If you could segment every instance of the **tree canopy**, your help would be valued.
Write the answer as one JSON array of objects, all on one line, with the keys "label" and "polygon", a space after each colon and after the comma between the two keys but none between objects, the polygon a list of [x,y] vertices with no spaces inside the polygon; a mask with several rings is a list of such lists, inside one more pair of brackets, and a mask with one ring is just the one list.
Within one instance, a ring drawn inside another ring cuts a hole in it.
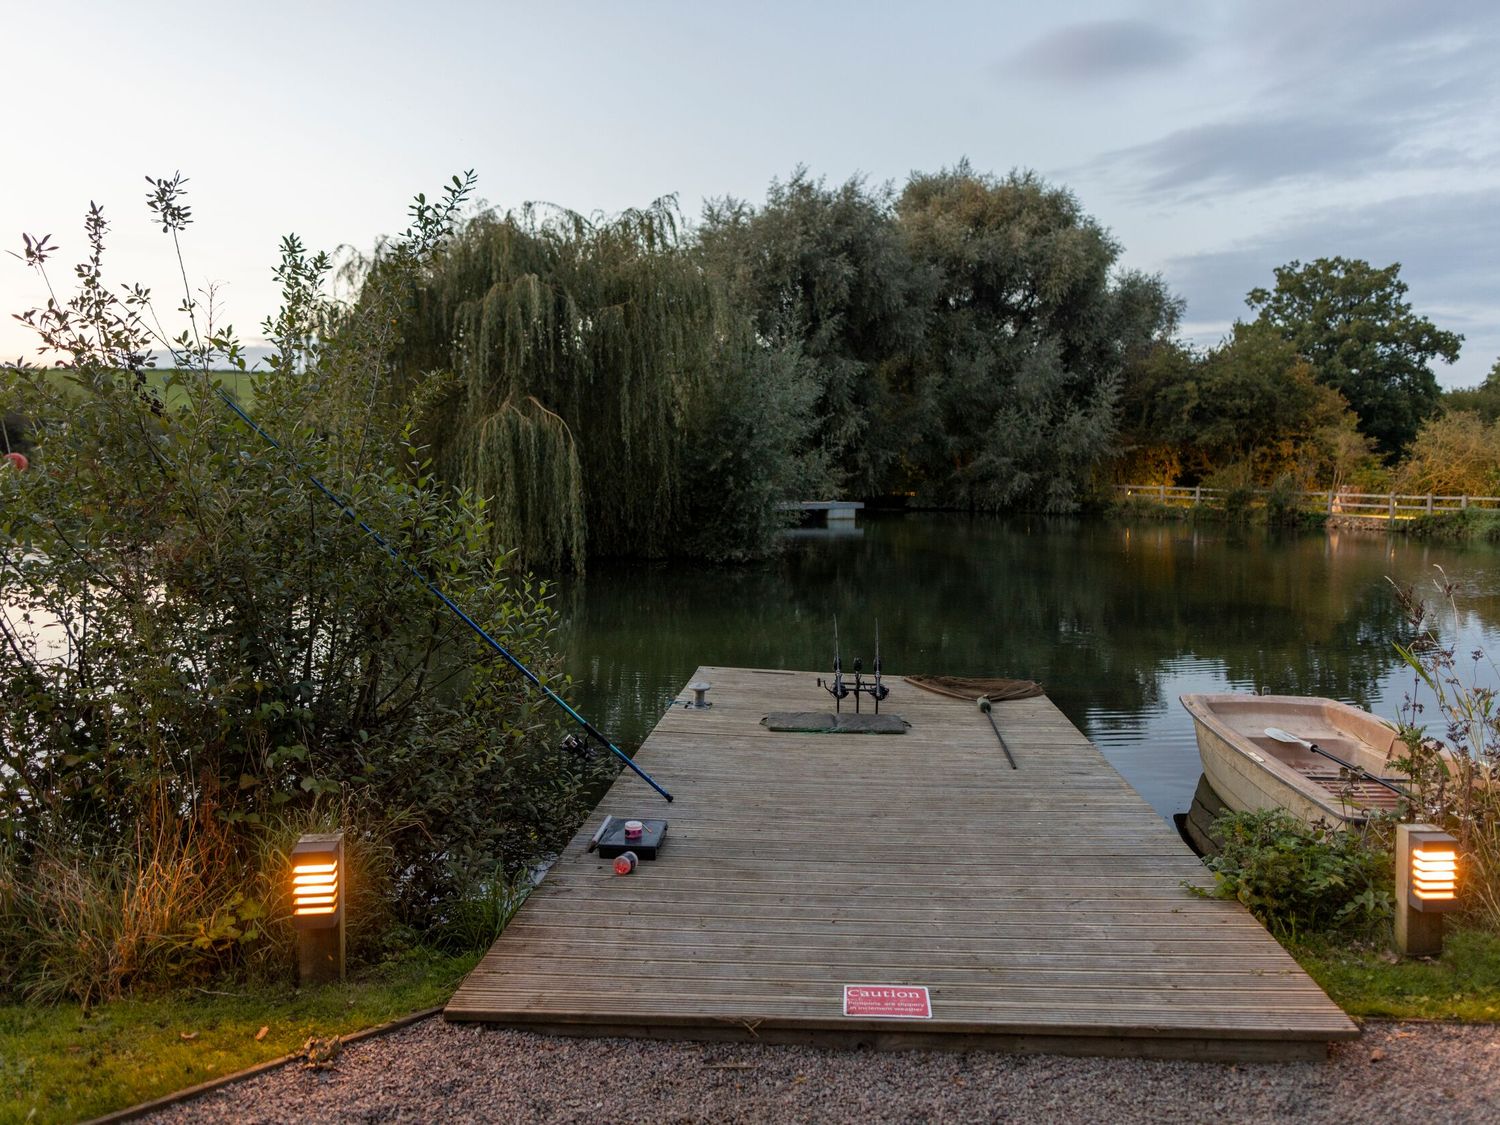
[{"label": "tree canopy", "polygon": [[994,509],[1023,505],[1069,511],[1088,489],[1093,470],[1113,452],[1117,385],[1126,360],[1171,333],[1178,307],[1157,278],[1113,273],[1120,249],[1069,193],[1029,174],[991,177],[963,163],[935,174],[914,174],[899,194],[853,179],[833,189],[798,169],[787,183],[774,183],[761,209],[730,199],[709,206],[700,238],[705,260],[752,307],[758,330],[769,339],[795,338],[816,374],[818,444],[830,461],[831,482],[856,495],[908,494],[924,504]]},{"label": "tree canopy", "polygon": [[454,381],[426,426],[439,465],[453,482],[493,499],[496,551],[516,547],[536,565],[581,568],[586,555],[690,553],[719,558],[764,552],[779,521],[775,501],[797,490],[805,466],[810,392],[796,348],[764,343],[683,244],[672,200],[606,220],[532,207],[502,215],[487,211],[468,222],[415,285],[396,355],[408,384],[435,370],[451,372]]},{"label": "tree canopy", "polygon": [[1312,364],[1318,380],[1342,394],[1358,417],[1361,429],[1375,440],[1381,453],[1394,461],[1415,436],[1422,422],[1436,413],[1441,392],[1431,366],[1433,360],[1455,361],[1463,338],[1415,314],[1405,298],[1407,287],[1399,278],[1399,262],[1379,269],[1360,259],[1319,258],[1306,265],[1297,260],[1276,269],[1274,289],[1256,288],[1247,295],[1247,304],[1258,311],[1258,320],[1280,332]]},{"label": "tree canopy", "polygon": [[798,167],[787,181],[773,181],[761,209],[731,198],[708,202],[697,236],[708,268],[723,278],[767,341],[797,340],[816,385],[814,445],[826,458],[833,485],[862,496],[877,493],[896,451],[875,428],[889,411],[885,393],[889,365],[898,365],[920,345],[934,280],[907,252],[893,218],[894,193],[888,186],[872,188],[857,176],[833,188]]},{"label": "tree canopy", "polygon": [[1068,192],[1022,172],[1002,178],[978,174],[963,162],[951,170],[913,176],[898,201],[897,212],[907,252],[936,278],[925,339],[896,388],[896,408],[907,430],[899,476],[890,483],[919,490],[929,501],[991,510],[1022,505],[1058,512],[1076,507],[1096,465],[1114,452],[1120,379],[1125,360],[1171,332],[1177,308],[1158,279],[1132,274],[1111,278],[1120,248]]},{"label": "tree canopy", "polygon": [[1444,408],[1451,411],[1468,411],[1476,414],[1486,422],[1500,421],[1500,360],[1496,361],[1484,382],[1475,387],[1455,389],[1444,394],[1443,399]]}]

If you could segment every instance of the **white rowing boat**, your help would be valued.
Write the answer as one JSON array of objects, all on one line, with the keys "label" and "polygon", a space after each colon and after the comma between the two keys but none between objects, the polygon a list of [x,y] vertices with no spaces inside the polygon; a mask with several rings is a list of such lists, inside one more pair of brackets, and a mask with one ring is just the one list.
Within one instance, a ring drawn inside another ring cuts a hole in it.
[{"label": "white rowing boat", "polygon": [[[1394,727],[1364,710],[1323,697],[1223,694],[1184,694],[1179,699],[1194,719],[1202,766],[1211,787],[1232,811],[1281,808],[1308,824],[1322,820],[1335,827],[1362,822],[1376,812],[1395,812],[1402,799],[1393,788],[1404,789],[1408,778],[1389,763],[1407,750]],[[1334,757],[1358,769],[1351,770],[1339,764]],[[1319,755],[1312,745],[1328,753]]]}]

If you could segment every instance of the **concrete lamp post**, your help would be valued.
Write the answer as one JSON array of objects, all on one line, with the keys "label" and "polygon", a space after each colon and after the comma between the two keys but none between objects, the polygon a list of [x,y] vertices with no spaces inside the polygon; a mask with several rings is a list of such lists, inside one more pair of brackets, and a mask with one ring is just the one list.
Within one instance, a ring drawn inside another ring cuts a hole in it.
[{"label": "concrete lamp post", "polygon": [[343,833],[302,835],[291,851],[291,873],[292,922],[298,936],[298,984],[304,986],[344,979],[345,968],[345,885]]},{"label": "concrete lamp post", "polygon": [[1396,855],[1395,934],[1397,951],[1404,956],[1438,956],[1443,945],[1443,915],[1458,908],[1458,859],[1456,837],[1431,825],[1419,824],[1397,825]]}]

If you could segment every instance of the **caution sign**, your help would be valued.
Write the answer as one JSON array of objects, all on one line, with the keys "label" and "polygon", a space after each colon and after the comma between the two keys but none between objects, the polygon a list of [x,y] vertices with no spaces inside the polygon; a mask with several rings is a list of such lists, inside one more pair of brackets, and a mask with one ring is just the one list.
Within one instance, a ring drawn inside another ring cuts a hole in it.
[{"label": "caution sign", "polygon": [[895,985],[844,985],[844,1015],[850,1017],[906,1019],[931,1019],[931,1005],[928,987],[922,986]]}]

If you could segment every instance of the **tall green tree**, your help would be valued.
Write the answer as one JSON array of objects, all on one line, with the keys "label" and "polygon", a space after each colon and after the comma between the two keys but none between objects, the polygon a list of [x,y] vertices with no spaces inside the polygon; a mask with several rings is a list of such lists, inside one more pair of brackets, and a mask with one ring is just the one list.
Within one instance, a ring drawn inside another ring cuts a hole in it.
[{"label": "tall green tree", "polygon": [[1322,457],[1320,446],[1326,433],[1337,427],[1347,407],[1337,392],[1317,382],[1311,364],[1273,327],[1257,322],[1239,322],[1228,339],[1195,361],[1182,379],[1160,388],[1156,401],[1157,433],[1181,449],[1184,467],[1203,472],[1232,465],[1247,465],[1263,485],[1287,471],[1308,470]]},{"label": "tall green tree", "polygon": [[1399,279],[1400,263],[1377,269],[1361,259],[1320,258],[1308,264],[1296,260],[1277,269],[1274,289],[1256,288],[1247,295],[1247,304],[1259,312],[1258,320],[1275,328],[1311,362],[1318,380],[1342,394],[1358,417],[1362,431],[1376,440],[1379,451],[1390,460],[1398,458],[1422,423],[1438,410],[1440,391],[1431,364],[1438,358],[1450,363],[1457,359],[1463,336],[1437,328],[1431,321],[1415,314],[1406,299],[1407,285]]},{"label": "tall green tree", "polygon": [[427,424],[438,465],[449,479],[490,499],[497,551],[515,547],[535,565],[582,568],[586,555],[660,556],[685,552],[724,559],[767,551],[779,522],[776,501],[798,492],[811,399],[806,367],[795,347],[767,343],[698,263],[681,237],[674,201],[664,199],[647,208],[598,219],[531,207],[509,214],[484,213],[470,220],[414,286],[396,354],[409,386],[434,370],[452,372],[452,386]]},{"label": "tall green tree", "polygon": [[797,339],[817,381],[816,426],[812,440],[828,461],[833,489],[863,496],[879,491],[895,450],[881,426],[889,411],[888,373],[914,351],[924,332],[934,278],[908,255],[893,219],[894,195],[890,187],[871,187],[857,176],[833,187],[798,167],[787,181],[773,181],[761,208],[731,198],[709,201],[697,236],[704,258],[752,311],[758,331],[769,340]]},{"label": "tall green tree", "polygon": [[1175,484],[1182,470],[1183,450],[1171,435],[1176,423],[1178,387],[1192,379],[1202,360],[1191,347],[1177,339],[1163,339],[1139,351],[1124,365],[1119,406],[1119,432],[1113,472],[1118,483]]},{"label": "tall green tree", "polygon": [[1121,372],[1126,362],[1169,334],[1177,308],[1158,279],[1135,274],[1110,278],[1120,248],[1070,193],[1026,172],[999,178],[974,172],[966,162],[938,173],[913,175],[896,207],[907,252],[937,277],[923,346],[897,386],[898,414],[906,428],[901,479],[930,500],[991,510],[1021,504],[1051,511],[1075,508],[1095,466],[1114,451]]}]

